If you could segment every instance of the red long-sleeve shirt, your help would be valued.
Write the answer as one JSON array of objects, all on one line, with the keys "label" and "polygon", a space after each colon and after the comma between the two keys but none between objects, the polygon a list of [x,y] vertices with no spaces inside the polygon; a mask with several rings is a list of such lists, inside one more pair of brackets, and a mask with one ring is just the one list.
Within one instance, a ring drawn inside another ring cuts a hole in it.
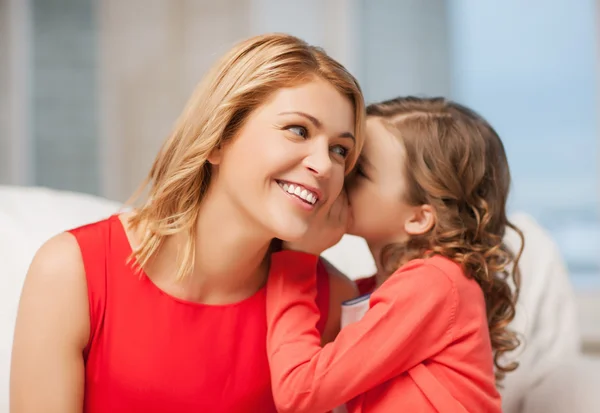
[{"label": "red long-sleeve shirt", "polygon": [[492,352],[488,330],[484,297],[478,284],[465,276],[459,265],[441,256],[411,261],[393,274],[370,298],[370,308],[362,319],[343,328],[334,342],[321,347],[319,334],[315,326],[320,314],[315,304],[317,256],[284,250],[273,256],[267,288],[267,348],[271,372],[273,394],[279,412],[325,412],[346,402],[350,413],[359,412],[501,412],[501,400],[495,386]]}]

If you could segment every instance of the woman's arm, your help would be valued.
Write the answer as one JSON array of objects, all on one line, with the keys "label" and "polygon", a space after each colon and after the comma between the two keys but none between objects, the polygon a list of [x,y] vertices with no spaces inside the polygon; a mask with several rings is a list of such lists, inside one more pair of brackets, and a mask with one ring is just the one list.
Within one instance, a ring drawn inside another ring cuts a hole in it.
[{"label": "woman's arm", "polygon": [[371,296],[371,307],[363,319],[344,328],[333,342],[321,348],[319,334],[315,327],[319,314],[315,301],[316,289],[315,269],[317,257],[287,250],[273,255],[267,289],[267,315],[268,325],[267,348],[271,371],[273,392],[277,408],[282,412],[317,412],[330,410],[404,372],[443,349],[452,339],[453,315],[456,309],[458,298],[452,281],[439,269],[422,263],[406,268],[392,277]]},{"label": "woman's arm", "polygon": [[83,350],[87,344],[89,336],[89,315],[86,279],[78,243],[70,233],[63,233],[46,242],[36,254],[30,267],[23,288],[19,305],[12,352],[10,384],[10,413],[81,413],[83,409],[84,387],[84,371]]}]

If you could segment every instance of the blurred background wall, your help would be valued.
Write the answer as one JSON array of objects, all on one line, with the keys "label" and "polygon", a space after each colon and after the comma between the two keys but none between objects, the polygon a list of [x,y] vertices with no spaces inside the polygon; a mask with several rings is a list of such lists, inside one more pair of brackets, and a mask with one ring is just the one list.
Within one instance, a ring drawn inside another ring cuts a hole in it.
[{"label": "blurred background wall", "polygon": [[600,285],[600,190],[598,108],[598,2],[591,0],[507,0],[500,2],[469,0],[0,0],[0,184],[37,185],[89,193],[124,201],[145,176],[158,149],[198,80],[221,53],[246,36],[272,31],[290,32],[326,49],[358,76],[369,102],[402,94],[446,95],[475,108],[495,126],[506,144],[514,179],[511,209],[529,212],[551,231],[564,253],[576,286]]}]

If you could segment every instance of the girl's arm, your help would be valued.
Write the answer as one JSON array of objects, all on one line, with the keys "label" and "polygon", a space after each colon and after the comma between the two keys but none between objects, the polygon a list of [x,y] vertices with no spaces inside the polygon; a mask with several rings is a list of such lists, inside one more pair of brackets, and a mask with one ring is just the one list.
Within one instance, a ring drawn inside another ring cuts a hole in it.
[{"label": "girl's arm", "polygon": [[89,313],[85,273],[77,242],[71,234],[65,233],[55,237],[42,246],[34,258],[27,275],[20,300],[13,344],[10,383],[10,413],[32,413],[36,412],[59,413],[81,413],[83,409],[84,387],[84,368],[83,351],[89,336]]},{"label": "girl's arm", "polygon": [[371,307],[363,319],[344,328],[333,342],[321,348],[319,334],[315,326],[320,315],[315,303],[316,289],[316,268],[318,257],[299,252],[283,251],[273,255],[267,289],[267,315],[268,325],[267,348],[271,371],[274,399],[280,412],[318,412],[327,411],[406,371],[440,351],[452,340],[454,314],[458,303],[458,297],[453,283],[442,271],[420,260],[405,267],[387,280],[371,297]]}]

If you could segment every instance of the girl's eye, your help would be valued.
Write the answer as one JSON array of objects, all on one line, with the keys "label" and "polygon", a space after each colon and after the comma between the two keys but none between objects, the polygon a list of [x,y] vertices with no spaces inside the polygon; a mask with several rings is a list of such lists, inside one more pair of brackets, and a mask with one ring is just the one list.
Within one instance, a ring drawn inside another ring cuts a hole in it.
[{"label": "girl's eye", "polygon": [[287,129],[293,133],[303,138],[307,138],[308,136],[308,131],[305,127],[301,126],[291,126],[287,128]]},{"label": "girl's eye", "polygon": [[364,177],[365,178],[367,177],[365,173],[363,168],[360,163],[358,163],[355,168],[355,172],[356,176]]},{"label": "girl's eye", "polygon": [[341,145],[336,145],[331,148],[331,149],[334,153],[338,155],[342,158],[344,159],[348,156],[349,150],[345,147]]}]

